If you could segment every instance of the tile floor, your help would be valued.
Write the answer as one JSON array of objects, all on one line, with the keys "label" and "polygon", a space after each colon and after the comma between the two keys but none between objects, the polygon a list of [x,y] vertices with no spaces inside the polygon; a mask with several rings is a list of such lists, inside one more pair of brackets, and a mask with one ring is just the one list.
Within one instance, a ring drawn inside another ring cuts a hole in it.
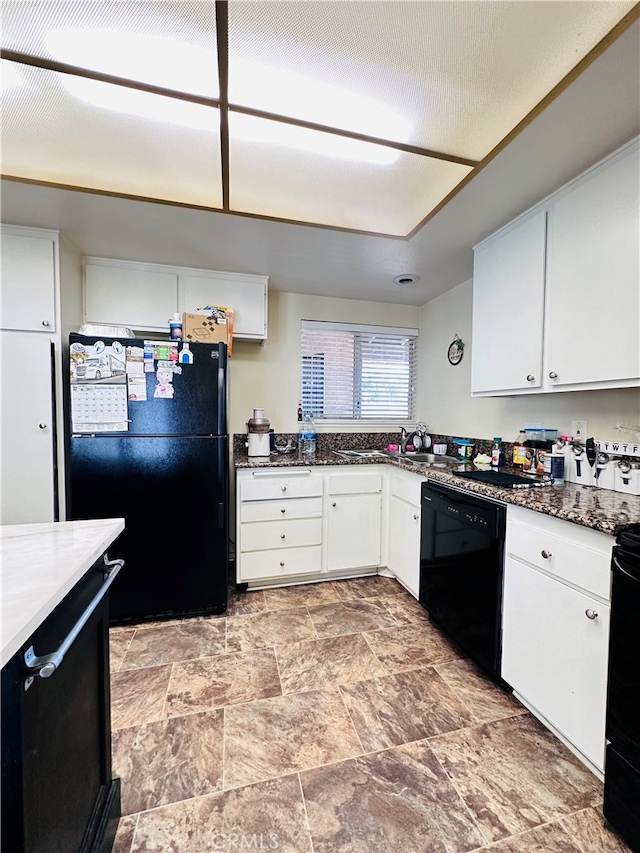
[{"label": "tile floor", "polygon": [[620,853],[629,849],[604,826],[601,811],[602,787],[599,781],[519,704],[484,678],[429,620],[424,610],[393,579],[377,577],[269,590],[233,596],[226,616],[112,629],[112,712],[114,773],[122,778],[122,816],[113,853],[204,853],[242,850],[284,853],[463,853],[483,850],[503,853]]}]

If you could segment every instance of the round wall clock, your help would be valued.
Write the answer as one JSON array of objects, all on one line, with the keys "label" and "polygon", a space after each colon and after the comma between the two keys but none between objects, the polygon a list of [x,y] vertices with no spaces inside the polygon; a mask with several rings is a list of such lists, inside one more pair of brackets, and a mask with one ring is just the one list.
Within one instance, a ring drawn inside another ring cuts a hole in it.
[{"label": "round wall clock", "polygon": [[448,361],[453,365],[459,364],[463,357],[464,343],[457,335],[456,336],[448,348]]}]

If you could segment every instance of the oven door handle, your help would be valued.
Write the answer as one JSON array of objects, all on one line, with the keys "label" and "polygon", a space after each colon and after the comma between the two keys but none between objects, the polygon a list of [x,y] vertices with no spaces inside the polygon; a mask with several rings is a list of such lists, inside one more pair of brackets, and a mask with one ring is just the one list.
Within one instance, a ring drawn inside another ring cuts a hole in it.
[{"label": "oven door handle", "polygon": [[108,591],[124,564],[122,559],[109,560],[105,553],[103,560],[104,582],[94,597],[57,650],[49,654],[36,656],[33,645],[28,648],[24,655],[24,661],[31,674],[25,683],[25,690],[33,683],[33,677],[48,678],[54,674],[62,662],[65,655]]},{"label": "oven door handle", "polygon": [[620,554],[613,551],[613,562],[615,569],[619,571],[632,580],[640,583],[640,563],[637,568],[631,565],[632,561],[630,559],[627,566],[623,565],[623,562],[628,562],[622,560]]}]

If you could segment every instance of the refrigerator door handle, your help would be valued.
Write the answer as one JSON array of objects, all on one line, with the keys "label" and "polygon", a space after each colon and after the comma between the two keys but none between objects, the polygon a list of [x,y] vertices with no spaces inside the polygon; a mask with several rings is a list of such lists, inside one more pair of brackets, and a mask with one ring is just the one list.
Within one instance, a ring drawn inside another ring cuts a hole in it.
[{"label": "refrigerator door handle", "polygon": [[24,686],[26,691],[31,685],[35,677],[48,678],[54,674],[62,662],[65,655],[106,594],[124,564],[124,560],[118,559],[109,561],[105,553],[104,560],[105,581],[102,586],[56,651],[46,655],[36,656],[33,645],[29,647],[24,656],[25,664],[32,673],[25,681]]}]

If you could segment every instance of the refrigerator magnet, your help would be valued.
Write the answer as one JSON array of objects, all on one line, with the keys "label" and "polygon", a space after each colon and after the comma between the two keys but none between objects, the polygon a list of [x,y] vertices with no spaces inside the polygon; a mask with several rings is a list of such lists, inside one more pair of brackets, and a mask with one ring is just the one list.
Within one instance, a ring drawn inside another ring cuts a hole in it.
[{"label": "refrigerator magnet", "polygon": [[157,382],[154,393],[155,398],[173,399],[174,395],[174,387],[172,383],[173,379],[173,373],[172,369],[160,368],[156,372],[156,378]]}]

